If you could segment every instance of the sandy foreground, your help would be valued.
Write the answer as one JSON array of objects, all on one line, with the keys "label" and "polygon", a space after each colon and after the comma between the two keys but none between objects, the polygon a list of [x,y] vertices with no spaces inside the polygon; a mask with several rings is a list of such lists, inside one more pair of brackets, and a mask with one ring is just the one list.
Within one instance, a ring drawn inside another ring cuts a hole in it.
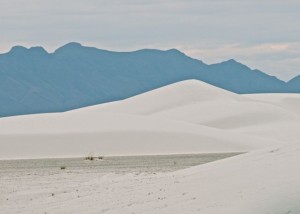
[{"label": "sandy foreground", "polygon": [[11,177],[2,176],[0,184],[5,184],[1,189],[1,212],[6,213],[139,213],[247,213],[299,213],[300,187],[299,153],[300,149],[298,145],[292,145],[284,148],[267,149],[258,152],[254,152],[174,172],[158,173],[136,173],[130,172],[119,174],[113,173],[89,172],[88,170],[74,171],[68,169],[51,173],[40,174],[38,170],[22,176],[18,173]]},{"label": "sandy foreground", "polygon": [[17,173],[11,179],[1,175],[0,201],[1,213],[150,213],[252,213],[279,213],[300,213],[300,143],[300,96],[296,94],[237,95],[214,87],[198,81],[191,80],[178,83],[121,101],[85,108],[64,113],[22,116],[0,119],[0,159],[7,159],[65,157],[82,157],[90,153],[108,156],[113,155],[176,154],[227,152],[249,152],[245,154],[173,172],[143,173],[108,173],[102,174],[98,172],[80,173],[71,173],[67,170],[52,174],[29,174],[20,180]]}]

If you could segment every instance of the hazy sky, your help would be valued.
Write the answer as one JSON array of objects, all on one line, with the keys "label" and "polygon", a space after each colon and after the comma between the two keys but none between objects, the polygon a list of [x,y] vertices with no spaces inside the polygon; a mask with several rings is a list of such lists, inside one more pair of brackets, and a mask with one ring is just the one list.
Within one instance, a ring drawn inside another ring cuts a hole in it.
[{"label": "hazy sky", "polygon": [[76,41],[88,46],[95,46],[99,48],[122,51],[149,48],[167,49],[176,48],[195,58],[200,59],[207,63],[212,63],[234,58],[252,68],[258,68],[270,74],[275,75],[282,79],[287,80],[300,73],[300,0],[295,0],[0,0],[0,52],[7,52],[13,45],[36,46],[44,46],[48,51],[52,51],[67,42]]}]

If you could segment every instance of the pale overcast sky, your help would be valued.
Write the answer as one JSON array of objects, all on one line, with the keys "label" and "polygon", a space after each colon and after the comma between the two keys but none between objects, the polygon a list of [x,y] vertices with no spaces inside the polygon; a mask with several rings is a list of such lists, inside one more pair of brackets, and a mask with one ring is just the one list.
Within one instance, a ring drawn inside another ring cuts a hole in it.
[{"label": "pale overcast sky", "polygon": [[89,46],[118,51],[127,51],[145,48],[152,48],[165,49],[176,48],[195,58],[200,59],[207,63],[213,63],[233,58],[253,68],[257,68],[282,79],[287,80],[300,73],[300,0],[294,0],[148,0],[0,0],[0,53],[7,52],[13,45],[34,46],[43,46],[50,52],[63,44],[73,41]]}]

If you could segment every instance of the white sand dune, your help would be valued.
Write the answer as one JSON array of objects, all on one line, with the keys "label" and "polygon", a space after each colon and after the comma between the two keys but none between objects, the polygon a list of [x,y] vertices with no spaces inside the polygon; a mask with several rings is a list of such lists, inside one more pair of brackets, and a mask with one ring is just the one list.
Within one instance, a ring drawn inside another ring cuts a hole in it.
[{"label": "white sand dune", "polygon": [[19,117],[5,118],[0,121],[0,155],[1,159],[21,158],[70,157],[85,156],[89,154],[116,155],[166,154],[183,153],[231,152],[242,152],[256,149],[267,145],[278,144],[278,141],[259,138],[251,136],[238,134],[232,134],[225,131],[200,125],[178,121],[150,118],[143,116],[129,115],[114,113],[106,113],[94,111],[80,111],[57,114],[32,115]]},{"label": "white sand dune", "polygon": [[[278,147],[235,157],[213,163],[191,168],[152,180],[139,179],[145,184],[149,181],[150,185],[145,185],[140,184],[139,187],[134,187],[135,181],[130,181],[118,194],[125,196],[125,189],[131,186],[129,194],[134,196],[138,194],[142,198],[136,198],[130,208],[124,208],[116,203],[108,213],[118,213],[122,211],[141,213],[198,213],[213,214],[218,213],[229,214],[278,213],[282,214],[289,213],[300,213],[300,180],[299,162],[300,148],[299,144],[282,147]],[[148,197],[147,192],[153,192],[153,196]],[[161,199],[162,200],[155,200],[155,196]],[[117,196],[114,193],[111,197]]]},{"label": "white sand dune", "polygon": [[14,158],[30,158],[84,156],[90,153],[100,153],[106,155],[162,154],[179,153],[224,152],[248,151],[270,145],[279,144],[277,139],[270,140],[264,136],[260,137],[228,132],[221,129],[227,129],[249,125],[254,126],[262,121],[266,123],[288,121],[294,121],[293,114],[269,104],[256,103],[240,96],[195,80],[182,82],[149,92],[130,99],[118,102],[90,107],[64,113],[33,115],[4,118],[0,119],[0,155],[1,159]]},{"label": "white sand dune", "polygon": [[243,97],[228,91],[221,89],[200,81],[196,80],[188,80],[173,84],[139,95],[129,98],[125,100],[114,102],[102,105],[94,106],[85,109],[97,111],[102,110],[112,112],[116,112],[130,114],[148,115],[180,107],[199,102],[203,102],[204,103],[208,101],[219,100],[236,100],[245,99]]},{"label": "white sand dune", "polygon": [[281,107],[300,115],[300,107],[299,109],[300,103],[300,94],[253,94],[249,95],[243,95],[243,96],[254,100],[272,104],[274,104]]},{"label": "white sand dune", "polygon": [[300,94],[267,94],[239,95],[219,89],[202,82],[194,80],[189,81],[185,81],[140,95],[126,100],[108,104],[110,105],[96,106],[88,109],[92,111],[99,111],[146,115],[152,117],[183,121],[231,131],[264,137],[287,142],[294,142],[300,139],[299,125],[300,123]]},{"label": "white sand dune", "polygon": [[[172,173],[153,175],[109,175],[100,177],[97,173],[87,175],[78,173],[75,177],[67,173],[50,175],[39,178],[36,184],[29,180],[24,181],[26,188],[11,192],[11,197],[17,197],[18,201],[7,201],[0,195],[0,202],[6,201],[0,209],[5,213],[16,213],[21,210],[25,213],[93,213],[192,213],[213,214],[217,213],[230,214],[283,214],[300,213],[300,164],[300,113],[300,96],[287,94],[237,95],[195,80],[181,82],[121,101],[81,109],[63,113],[22,116],[0,119],[0,159],[84,156],[91,153],[109,155],[158,154],[216,152],[251,151],[246,154]],[[50,192],[54,192],[58,197],[49,197]]]},{"label": "white sand dune", "polygon": [[200,102],[188,105],[154,114],[154,116],[161,118],[175,118],[179,120],[187,121],[195,123],[223,129],[231,129],[243,127],[255,126],[259,124],[269,124],[286,121],[291,122],[297,120],[299,120],[298,115],[291,113],[273,105],[266,104],[258,102],[253,102],[246,100],[241,101],[231,100],[222,101],[221,99],[216,101],[206,102]]},{"label": "white sand dune", "polygon": [[[228,120],[238,118],[239,122],[234,126],[247,126],[250,124],[254,125],[259,124],[286,120],[291,121],[300,119],[299,109],[300,103],[300,96],[292,94],[287,94],[285,99],[282,94],[276,95],[269,94],[265,95],[238,95],[212,86],[196,80],[190,80],[181,82],[142,94],[122,101],[86,108],[88,111],[96,111],[115,112],[120,113],[156,116],[160,118],[164,118],[180,120],[201,124],[210,123],[221,126],[225,128],[230,128],[230,124],[221,122],[223,119]],[[282,108],[283,105],[287,108]]]}]

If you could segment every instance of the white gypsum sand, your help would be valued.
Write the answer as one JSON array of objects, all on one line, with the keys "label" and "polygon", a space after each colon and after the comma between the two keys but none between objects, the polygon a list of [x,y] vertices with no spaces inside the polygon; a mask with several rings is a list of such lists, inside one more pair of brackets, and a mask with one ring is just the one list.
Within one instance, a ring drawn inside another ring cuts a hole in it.
[{"label": "white gypsum sand", "polygon": [[[252,150],[262,147],[280,143],[275,139],[271,140],[267,138],[228,132],[217,127],[211,127],[189,120],[189,118],[212,117],[216,118],[223,114],[228,116],[228,106],[234,102],[238,104],[232,105],[231,116],[235,112],[237,116],[243,117],[243,112],[259,112],[261,104],[257,103],[254,109],[250,104],[247,109],[248,100],[237,95],[197,81],[192,80],[178,83],[123,101],[90,107],[63,113],[31,115],[4,118],[0,119],[0,159],[21,158],[66,157],[83,156],[90,153],[99,153],[109,155],[167,154],[221,152],[243,152]],[[214,107],[210,106],[203,112],[201,108],[187,111],[183,115],[181,109],[187,105],[206,106],[207,102],[214,103]],[[290,121],[290,116],[287,112],[278,113],[276,107],[270,109],[271,115],[277,114],[282,118]],[[172,118],[161,115],[157,117],[158,111],[170,111],[169,109],[178,109]],[[221,125],[231,127],[233,123],[225,122]],[[239,123],[249,123],[247,117]],[[144,114],[135,113],[132,111],[141,112],[149,112]],[[131,112],[124,111],[129,108]],[[185,116],[185,120],[179,118]],[[143,110],[144,106],[148,110]],[[237,109],[245,109],[240,111]]]},{"label": "white gypsum sand", "polygon": [[[100,176],[96,173],[87,174],[79,173],[75,176],[66,172],[40,177],[29,176],[22,187],[11,192],[7,202],[5,195],[0,195],[4,213],[14,213],[21,210],[25,213],[83,213],[225,213],[299,213],[299,165],[300,150],[297,144],[300,137],[299,95],[282,94],[276,95],[267,94],[261,95],[237,95],[195,80],[181,82],[121,101],[89,107],[63,113],[21,116],[0,119],[0,158],[5,159],[83,156],[89,154],[122,155],[227,152],[248,152],[250,153],[172,173],[153,175],[137,175],[133,174]],[[51,197],[51,192],[55,192],[56,197]],[[14,183],[5,181],[9,184],[14,188]],[[80,196],[76,191],[80,191]]]},{"label": "white gypsum sand", "polygon": [[38,177],[34,173],[29,175],[16,185],[11,178],[7,178],[5,187],[1,191],[7,194],[1,196],[1,210],[5,213],[18,213],[21,209],[22,213],[107,213],[111,214],[124,213],[203,213],[212,214],[216,213],[233,214],[246,213],[244,214],[263,213],[298,213],[300,209],[299,204],[300,196],[299,145],[295,144],[281,147],[270,148],[187,169],[171,173],[161,174],[140,174],[128,173],[124,175],[116,174],[87,173],[83,171],[62,171],[58,169],[56,173],[47,173]]}]

